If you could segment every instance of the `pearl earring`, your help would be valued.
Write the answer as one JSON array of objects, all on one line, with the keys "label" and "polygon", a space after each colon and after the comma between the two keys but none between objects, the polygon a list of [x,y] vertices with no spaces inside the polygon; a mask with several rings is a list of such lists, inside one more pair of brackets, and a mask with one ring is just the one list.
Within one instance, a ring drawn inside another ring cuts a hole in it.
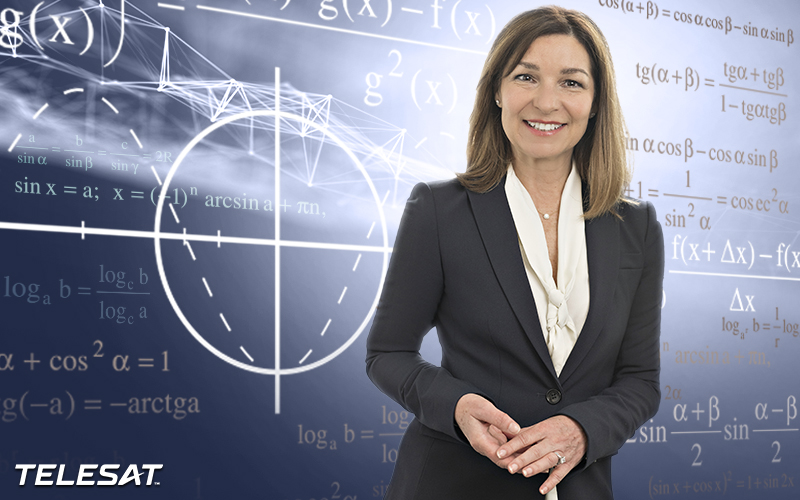
[{"label": "pearl earring", "polygon": [[496,99],[495,101],[497,106],[501,108],[500,103],[499,99]]},{"label": "pearl earring", "polygon": [[595,117],[596,115],[596,113],[592,112],[590,115],[590,119]]}]

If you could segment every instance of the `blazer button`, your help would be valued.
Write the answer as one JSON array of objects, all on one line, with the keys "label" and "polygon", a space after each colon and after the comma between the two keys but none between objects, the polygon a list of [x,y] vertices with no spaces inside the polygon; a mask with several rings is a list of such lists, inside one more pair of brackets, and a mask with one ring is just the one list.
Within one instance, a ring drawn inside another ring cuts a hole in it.
[{"label": "blazer button", "polygon": [[556,389],[550,389],[546,394],[546,399],[549,404],[554,405],[558,404],[562,400],[562,396],[561,392]]}]

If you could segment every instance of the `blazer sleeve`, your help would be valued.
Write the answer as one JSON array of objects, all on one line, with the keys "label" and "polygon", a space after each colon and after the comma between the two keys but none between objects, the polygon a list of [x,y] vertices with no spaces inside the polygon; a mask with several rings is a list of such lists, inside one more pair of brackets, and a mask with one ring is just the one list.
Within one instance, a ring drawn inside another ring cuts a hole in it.
[{"label": "blazer sleeve", "polygon": [[582,402],[570,405],[559,412],[576,420],[583,428],[587,436],[586,467],[598,459],[615,454],[643,423],[657,412],[661,397],[659,385],[660,360],[659,345],[664,264],[664,247],[662,230],[651,204],[646,202],[646,227],[644,242],[644,263],[642,273],[630,311],[624,336],[615,365],[615,371],[612,385],[597,395]]},{"label": "blazer sleeve", "polygon": [[481,393],[465,381],[456,378],[446,369],[427,362],[418,354],[423,338],[435,324],[437,311],[444,287],[444,281],[439,242],[434,194],[426,183],[415,185],[407,202],[398,231],[386,279],[373,323],[367,341],[366,373],[377,387],[407,410],[413,413],[420,422],[428,427],[463,441],[463,436],[455,423],[454,417],[456,402],[466,393]]}]

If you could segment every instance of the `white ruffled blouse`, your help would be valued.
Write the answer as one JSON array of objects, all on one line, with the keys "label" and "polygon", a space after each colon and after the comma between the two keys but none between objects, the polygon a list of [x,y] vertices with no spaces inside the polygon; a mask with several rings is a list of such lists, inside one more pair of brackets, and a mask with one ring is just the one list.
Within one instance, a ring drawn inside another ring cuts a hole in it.
[{"label": "white ruffled blouse", "polygon": [[545,340],[557,375],[560,374],[585,322],[589,307],[589,279],[580,178],[573,164],[562,193],[558,224],[558,287],[554,279],[542,222],[531,197],[515,173],[513,167],[509,166],[505,187],[507,197],[518,235],[521,252],[528,280],[532,291]]}]

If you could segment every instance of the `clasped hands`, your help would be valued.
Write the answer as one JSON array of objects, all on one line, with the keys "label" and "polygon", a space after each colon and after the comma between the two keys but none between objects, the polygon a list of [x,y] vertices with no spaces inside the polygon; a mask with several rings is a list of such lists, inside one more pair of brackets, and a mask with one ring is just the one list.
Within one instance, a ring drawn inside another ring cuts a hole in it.
[{"label": "clasped hands", "polygon": [[[529,427],[522,428],[509,416],[498,409],[485,398],[476,394],[466,394],[458,400],[455,411],[455,420],[473,448],[500,467],[506,469],[511,473],[520,473],[527,478],[550,470],[550,474],[539,490],[541,494],[545,494],[558,484],[583,458],[586,448],[586,437],[582,428],[573,420],[567,416],[559,415],[549,418]],[[559,464],[562,456],[566,460]]]}]

